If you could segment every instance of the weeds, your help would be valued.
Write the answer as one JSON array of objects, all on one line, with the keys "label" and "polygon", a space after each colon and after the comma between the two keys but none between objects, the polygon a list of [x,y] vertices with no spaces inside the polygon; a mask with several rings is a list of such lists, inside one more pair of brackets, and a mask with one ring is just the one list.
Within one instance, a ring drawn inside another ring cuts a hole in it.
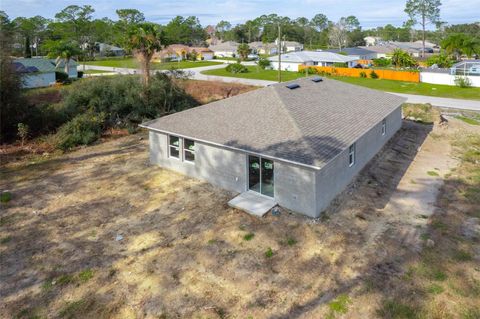
[{"label": "weeds", "polygon": [[441,286],[437,284],[432,284],[431,286],[427,287],[426,291],[429,293],[434,294],[439,294],[443,292],[444,290],[445,289]]},{"label": "weeds", "polygon": [[274,253],[271,247],[268,247],[265,253],[265,257],[268,258],[274,257],[273,256]]},{"label": "weeds", "polygon": [[0,202],[3,203],[8,203],[12,198],[12,194],[9,192],[2,192],[0,195]]},{"label": "weeds", "polygon": [[87,311],[91,304],[83,299],[82,299],[75,301],[71,302],[67,302],[60,310],[59,315],[60,318],[65,318],[69,319],[78,318],[82,317],[81,314]]},{"label": "weeds", "polygon": [[462,262],[470,261],[473,259],[471,254],[469,252],[462,250],[458,250],[454,252],[453,257],[454,260]]},{"label": "weeds", "polygon": [[0,240],[0,244],[5,244],[11,241],[12,237],[11,236],[7,236],[5,237]]},{"label": "weeds", "polygon": [[398,319],[414,319],[418,318],[417,312],[415,308],[414,308],[409,305],[393,300],[387,300],[383,302],[383,303],[381,308],[376,312],[381,318]]},{"label": "weeds", "polygon": [[243,239],[246,241],[249,241],[253,239],[255,235],[254,233],[249,233],[245,235],[244,235]]},{"label": "weeds", "polygon": [[439,174],[437,172],[433,171],[427,171],[427,174],[430,176],[439,176]]},{"label": "weeds", "polygon": [[328,315],[327,316],[328,319],[333,319],[338,313],[339,315],[346,314],[348,311],[348,304],[352,302],[351,301],[348,295],[344,294],[340,295],[329,303],[328,305],[330,310]]},{"label": "weeds", "polygon": [[91,279],[94,275],[94,271],[90,269],[87,269],[82,271],[78,274],[78,278],[80,282],[84,283]]}]

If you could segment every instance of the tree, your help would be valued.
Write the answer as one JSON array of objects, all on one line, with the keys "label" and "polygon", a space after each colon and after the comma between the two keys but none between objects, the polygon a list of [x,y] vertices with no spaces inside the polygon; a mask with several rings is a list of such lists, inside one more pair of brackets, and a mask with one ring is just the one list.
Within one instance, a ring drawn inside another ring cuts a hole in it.
[{"label": "tree", "polygon": [[311,23],[315,28],[318,32],[320,32],[328,28],[328,19],[326,15],[322,14],[317,14],[312,18]]},{"label": "tree", "polygon": [[406,4],[405,11],[409,16],[411,21],[412,21],[416,24],[419,23],[422,28],[422,57],[425,53],[425,40],[426,26],[429,22],[434,24],[439,21],[440,17],[440,12],[441,0],[407,0]]},{"label": "tree", "polygon": [[239,55],[242,60],[246,60],[251,51],[249,45],[245,43],[243,43],[238,46],[237,51]]},{"label": "tree", "polygon": [[63,32],[63,39],[66,40],[65,37],[70,38],[70,40],[73,40],[80,44],[80,46],[88,41],[88,37],[91,31],[91,27],[92,15],[95,11],[90,5],[80,6],[74,5],[70,5],[65,8],[61,11],[55,15],[56,21],[61,23],[61,28]]},{"label": "tree", "polygon": [[360,29],[360,23],[358,19],[354,16],[349,16],[347,17],[342,17],[341,19],[346,29],[350,32],[352,32],[354,30]]},{"label": "tree", "polygon": [[181,16],[177,16],[170,21],[164,28],[165,40],[168,44],[177,43],[185,44],[190,45],[195,44],[199,44],[203,43],[206,39],[207,35],[204,29],[201,25],[197,17],[191,16],[185,18]]},{"label": "tree", "polygon": [[143,79],[144,87],[148,87],[150,83],[150,64],[153,54],[157,51],[161,49],[161,33],[156,24],[145,22],[137,24],[137,26],[131,29],[129,33],[129,41],[128,46],[136,55],[142,67]]},{"label": "tree", "polygon": [[450,68],[453,64],[453,62],[449,56],[445,54],[439,54],[437,55],[433,55],[429,57],[426,61],[427,66],[437,65],[437,67],[442,68]]},{"label": "tree", "polygon": [[393,52],[391,60],[394,65],[398,68],[401,67],[413,67],[417,65],[417,63],[407,52],[400,49],[395,49]]},{"label": "tree", "polygon": [[345,21],[341,20],[330,27],[328,37],[329,35],[329,40],[331,45],[338,48],[341,51],[343,47],[345,47],[348,41],[347,30],[345,25]]},{"label": "tree", "polygon": [[116,43],[125,49],[128,49],[128,44],[130,40],[129,37],[130,30],[140,23],[143,23],[145,20],[144,14],[136,9],[120,9],[116,10],[119,20],[115,24]]},{"label": "tree", "polygon": [[225,40],[226,31],[227,32],[230,30],[232,26],[230,22],[223,20],[222,20],[215,26],[216,36],[223,41]]},{"label": "tree", "polygon": [[449,36],[441,42],[442,49],[445,49],[448,54],[454,55],[457,60],[460,59],[461,55],[464,54],[470,57],[476,54],[480,54],[480,40],[476,38],[463,34],[453,34]]},{"label": "tree", "polygon": [[73,41],[68,41],[62,40],[56,41],[50,40],[46,45],[48,52],[48,56],[52,58],[56,58],[56,67],[59,67],[63,62],[64,66],[64,72],[69,75],[69,63],[72,58],[81,54],[80,50],[77,43]]}]

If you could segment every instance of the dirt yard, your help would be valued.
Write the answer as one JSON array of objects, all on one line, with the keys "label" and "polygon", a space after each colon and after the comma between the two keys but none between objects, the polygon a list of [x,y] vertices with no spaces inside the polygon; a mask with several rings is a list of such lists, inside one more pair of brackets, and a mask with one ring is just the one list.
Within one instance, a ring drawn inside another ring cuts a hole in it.
[{"label": "dirt yard", "polygon": [[480,318],[480,260],[479,229],[480,167],[461,155],[470,152],[467,137],[479,140],[480,129],[452,118],[448,128],[405,122],[402,129],[319,220],[311,220],[283,210],[280,216],[269,215],[260,220],[225,205],[235,194],[148,164],[146,133],[124,137],[81,149],[66,155],[6,164],[1,167],[0,191],[8,190],[12,195],[11,201],[1,204],[0,234],[0,318]]}]

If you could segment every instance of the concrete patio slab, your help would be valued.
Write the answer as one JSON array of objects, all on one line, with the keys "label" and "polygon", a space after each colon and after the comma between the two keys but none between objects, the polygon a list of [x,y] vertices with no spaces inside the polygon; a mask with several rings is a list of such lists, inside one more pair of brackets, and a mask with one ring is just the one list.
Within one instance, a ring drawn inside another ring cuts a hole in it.
[{"label": "concrete patio slab", "polygon": [[255,192],[251,191],[247,191],[239,195],[228,202],[229,206],[242,210],[248,213],[256,216],[261,217],[278,203],[273,199]]}]

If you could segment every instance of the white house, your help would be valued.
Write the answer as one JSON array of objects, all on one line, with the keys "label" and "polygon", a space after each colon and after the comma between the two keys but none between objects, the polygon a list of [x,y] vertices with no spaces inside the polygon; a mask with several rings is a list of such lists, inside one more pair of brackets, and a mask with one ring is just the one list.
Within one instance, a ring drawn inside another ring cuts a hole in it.
[{"label": "white house", "polygon": [[235,57],[239,54],[237,52],[239,43],[232,41],[225,41],[227,42],[223,42],[213,45],[209,45],[209,49],[214,52],[214,55],[221,58],[222,57]]},{"label": "white house", "polygon": [[[352,57],[330,52],[324,51],[299,51],[295,52],[286,53],[281,55],[281,69],[285,71],[298,71],[300,65],[315,66],[331,66],[335,63],[346,63],[348,67],[353,67],[358,63],[359,57]],[[273,69],[278,70],[278,55],[269,58],[271,65]]]},{"label": "white house", "polygon": [[381,38],[379,37],[368,36],[364,38],[364,40],[366,44],[366,46],[374,46],[378,44],[381,40]]}]

